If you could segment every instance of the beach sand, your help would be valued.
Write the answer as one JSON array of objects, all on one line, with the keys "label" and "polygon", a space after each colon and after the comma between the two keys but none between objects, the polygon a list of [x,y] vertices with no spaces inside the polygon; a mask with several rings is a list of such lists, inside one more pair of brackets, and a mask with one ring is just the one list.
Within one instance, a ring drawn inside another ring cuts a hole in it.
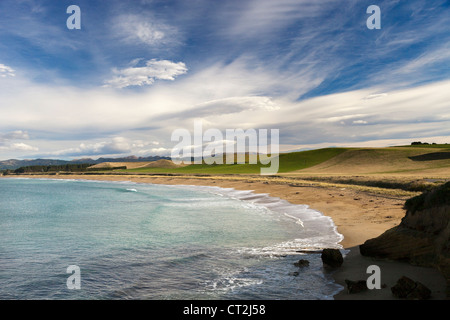
[{"label": "beach sand", "polygon": [[345,279],[354,280],[365,280],[371,275],[366,272],[368,265],[378,265],[381,270],[381,283],[385,285],[383,289],[375,289],[356,294],[348,294],[346,288],[335,296],[335,300],[390,300],[394,299],[390,289],[400,277],[404,275],[429,287],[432,292],[431,299],[445,299],[445,279],[436,269],[413,266],[406,263],[376,260],[360,255],[358,246],[367,240],[378,236],[387,230],[399,224],[405,213],[403,205],[406,198],[374,194],[349,188],[310,186],[297,186],[267,181],[254,181],[251,177],[247,178],[205,177],[179,176],[116,175],[32,175],[36,178],[82,179],[116,181],[131,181],[141,183],[212,186],[242,190],[252,190],[256,193],[266,193],[273,197],[278,197],[286,200],[294,204],[304,204],[332,218],[339,233],[345,237],[341,243],[346,253],[342,267],[332,273],[337,283],[345,287]]}]

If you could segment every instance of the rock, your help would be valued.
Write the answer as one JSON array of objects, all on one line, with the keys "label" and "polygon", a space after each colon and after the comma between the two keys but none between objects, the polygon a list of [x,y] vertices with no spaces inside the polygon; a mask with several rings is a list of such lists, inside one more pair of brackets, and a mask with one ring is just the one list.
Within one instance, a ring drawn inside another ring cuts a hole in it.
[{"label": "rock", "polygon": [[421,283],[413,280],[407,277],[403,276],[397,282],[391,289],[392,292],[395,297],[403,299],[418,300],[425,300],[430,298],[431,294],[431,290]]},{"label": "rock", "polygon": [[298,276],[299,274],[299,272],[292,272],[288,275],[294,276]]},{"label": "rock", "polygon": [[299,267],[304,267],[309,266],[309,261],[304,259],[300,259],[299,261],[294,263],[294,266]]},{"label": "rock", "polygon": [[366,280],[362,280],[354,281],[346,279],[345,278],[345,282],[347,286],[347,291],[349,294],[353,294],[362,292],[368,290]]},{"label": "rock", "polygon": [[399,225],[393,228],[388,230],[377,238],[367,240],[364,244],[360,245],[360,253],[365,256],[369,256],[374,258],[404,261],[414,265],[437,268],[442,274],[446,280],[447,286],[447,297],[450,297],[450,181],[440,186],[419,196],[407,200],[405,204],[406,214]]},{"label": "rock", "polygon": [[412,292],[416,286],[416,283],[411,279],[407,277],[403,276],[397,282],[391,289],[392,292],[395,297],[400,298],[406,298],[410,292]]},{"label": "rock", "polygon": [[343,262],[343,258],[341,253],[339,249],[323,249],[321,257],[323,264],[332,268],[337,268],[341,266]]},{"label": "rock", "polygon": [[412,292],[408,294],[406,298],[412,300],[425,300],[430,298],[431,294],[431,290],[421,283],[420,282],[416,282],[416,286],[414,290]]}]

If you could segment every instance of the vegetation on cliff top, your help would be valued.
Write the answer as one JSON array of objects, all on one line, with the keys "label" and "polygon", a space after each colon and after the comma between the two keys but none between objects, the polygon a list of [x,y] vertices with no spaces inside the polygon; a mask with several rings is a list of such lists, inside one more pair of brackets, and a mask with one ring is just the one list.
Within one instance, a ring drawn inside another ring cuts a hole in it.
[{"label": "vegetation on cliff top", "polygon": [[405,203],[405,209],[412,213],[413,213],[435,207],[448,205],[450,207],[450,181],[435,188],[430,191],[427,191],[419,195],[409,199]]}]

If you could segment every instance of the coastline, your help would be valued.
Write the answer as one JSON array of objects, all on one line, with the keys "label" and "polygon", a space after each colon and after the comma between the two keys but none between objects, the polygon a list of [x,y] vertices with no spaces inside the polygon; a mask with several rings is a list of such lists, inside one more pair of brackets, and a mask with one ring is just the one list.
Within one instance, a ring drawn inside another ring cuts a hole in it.
[{"label": "coastline", "polygon": [[[210,186],[240,190],[250,190],[256,193],[265,193],[272,197],[277,197],[288,201],[293,204],[308,205],[311,209],[316,210],[332,219],[339,233],[343,235],[343,240],[339,243],[348,252],[344,259],[344,265],[331,274],[337,283],[345,288],[334,297],[337,300],[394,300],[390,289],[401,276],[405,275],[428,286],[432,292],[432,299],[445,299],[445,281],[441,274],[435,269],[412,266],[406,263],[376,260],[360,255],[358,246],[367,240],[378,236],[387,230],[399,224],[405,213],[403,209],[405,198],[399,197],[385,196],[347,188],[316,186],[296,186],[289,184],[278,183],[248,179],[238,179],[210,177],[178,176],[117,175],[112,174],[104,175],[94,175],[73,174],[69,175],[29,175],[16,177],[37,178],[101,180],[106,181],[130,181],[140,183],[147,183],[173,185],[187,185]],[[378,265],[381,270],[381,282],[387,286],[383,289],[377,290],[370,290],[356,294],[348,294],[345,287],[345,279],[356,280],[366,279],[370,275],[366,273],[367,267],[373,264]]]}]

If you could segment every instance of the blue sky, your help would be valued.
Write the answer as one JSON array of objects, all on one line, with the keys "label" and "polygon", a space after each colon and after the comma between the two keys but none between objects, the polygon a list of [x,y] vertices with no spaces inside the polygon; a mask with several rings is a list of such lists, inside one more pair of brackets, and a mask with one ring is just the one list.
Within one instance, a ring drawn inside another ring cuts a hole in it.
[{"label": "blue sky", "polygon": [[[2,0],[0,7],[0,159],[45,157],[50,158],[68,158],[137,155],[169,155],[175,143],[170,141],[171,133],[177,128],[193,129],[194,120],[201,119],[205,128],[279,129],[282,150],[336,146],[384,146],[408,143],[418,140],[450,142],[450,1],[360,1],[248,0],[234,1],[198,0],[86,1]],[[68,30],[66,8],[73,3],[81,8],[81,30]],[[368,30],[366,8],[375,4],[381,8],[381,30]]]}]

